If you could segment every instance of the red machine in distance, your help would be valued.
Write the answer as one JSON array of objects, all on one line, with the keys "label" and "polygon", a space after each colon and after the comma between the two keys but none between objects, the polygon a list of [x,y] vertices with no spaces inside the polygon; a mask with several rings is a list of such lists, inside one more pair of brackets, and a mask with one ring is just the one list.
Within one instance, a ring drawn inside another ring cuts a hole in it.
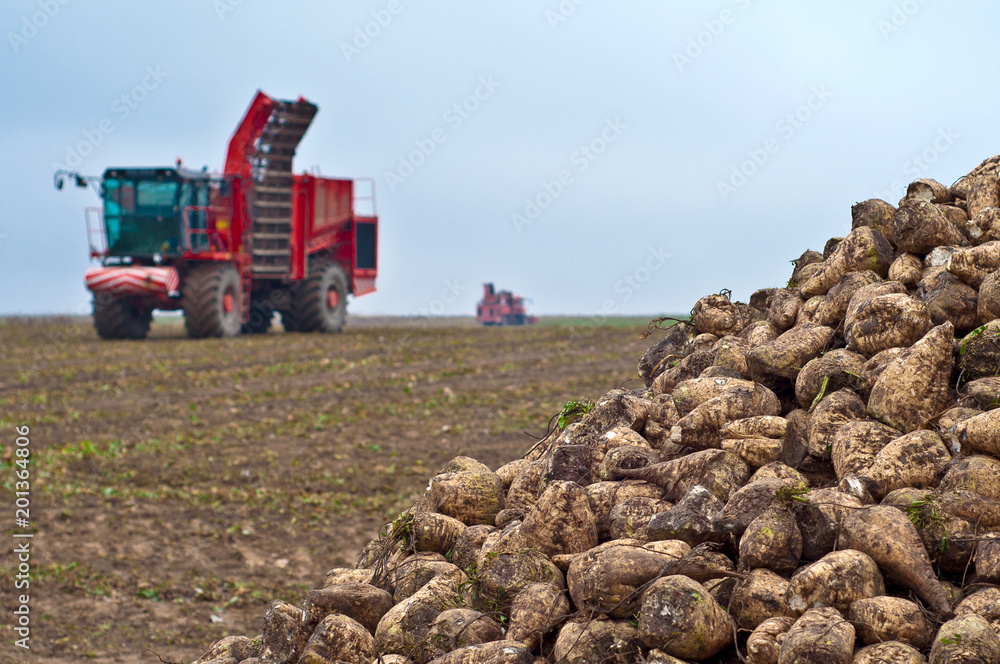
[{"label": "red machine in distance", "polygon": [[[374,292],[377,273],[378,220],[375,208],[374,181],[326,178],[308,174],[292,174],[292,159],[318,108],[303,98],[293,101],[274,100],[259,90],[230,140],[223,174],[174,168],[108,168],[101,178],[88,178],[74,172],[56,171],[55,183],[58,190],[68,178],[80,186],[95,185],[102,198],[103,207],[86,209],[91,258],[100,259],[101,267],[88,269],[84,281],[94,295],[94,323],[99,336],[106,339],[140,339],[146,337],[154,310],[183,310],[189,337],[222,337],[267,332],[277,311],[286,331],[336,332],[345,324],[347,297]],[[367,182],[368,190],[358,194],[357,182]]]},{"label": "red machine in distance", "polygon": [[502,325],[520,325],[537,323],[537,317],[527,315],[524,305],[524,297],[514,295],[511,291],[495,291],[493,283],[484,283],[484,297],[477,305],[476,321],[487,326]]}]

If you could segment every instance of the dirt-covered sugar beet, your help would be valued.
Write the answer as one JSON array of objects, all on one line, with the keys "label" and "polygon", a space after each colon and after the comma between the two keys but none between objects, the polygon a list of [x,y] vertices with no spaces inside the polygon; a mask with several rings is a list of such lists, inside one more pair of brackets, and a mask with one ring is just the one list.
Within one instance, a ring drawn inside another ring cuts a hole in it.
[{"label": "dirt-covered sugar beet", "polygon": [[638,381],[621,383],[581,411],[568,406],[524,457],[492,468],[459,456],[433,476],[424,495],[365,548],[355,570],[332,570],[323,588],[310,592],[302,608],[274,601],[263,618],[261,634],[214,643],[200,663],[261,664],[391,661],[446,663],[732,662],[744,657],[751,664],[902,664],[1000,661],[1000,443],[1000,157],[988,161],[950,188],[929,178],[911,184],[902,202],[868,200],[853,206],[851,231],[796,259],[788,285],[755,291],[747,305],[723,292],[697,301],[690,322],[654,321],[649,330],[660,335],[638,361]]}]

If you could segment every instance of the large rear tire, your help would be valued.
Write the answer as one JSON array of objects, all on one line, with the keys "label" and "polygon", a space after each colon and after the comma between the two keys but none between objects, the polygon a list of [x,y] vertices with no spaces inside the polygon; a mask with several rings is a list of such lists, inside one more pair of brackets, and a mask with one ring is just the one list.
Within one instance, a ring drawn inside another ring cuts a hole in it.
[{"label": "large rear tire", "polygon": [[238,272],[234,266],[220,263],[197,265],[192,267],[182,286],[184,315],[188,336],[192,338],[217,337],[230,337],[237,336],[241,330],[239,305],[240,301],[240,281]]},{"label": "large rear tire", "polygon": [[95,328],[100,338],[108,340],[119,339],[145,339],[149,330],[152,317],[152,310],[144,310],[137,307],[125,299],[116,297],[108,293],[98,293],[94,295],[93,306],[93,316]]},{"label": "large rear tire", "polygon": [[346,318],[347,290],[347,278],[341,267],[335,263],[321,259],[310,263],[310,275],[293,290],[290,315],[286,318],[283,313],[283,324],[301,332],[320,332],[329,333],[342,331]]},{"label": "large rear tire", "polygon": [[298,332],[299,330],[297,322],[292,311],[288,310],[280,311],[280,313],[282,326],[285,332]]},{"label": "large rear tire", "polygon": [[242,324],[242,332],[246,334],[264,334],[268,332],[271,327],[274,311],[268,298],[264,297],[252,298],[249,312],[247,322]]}]

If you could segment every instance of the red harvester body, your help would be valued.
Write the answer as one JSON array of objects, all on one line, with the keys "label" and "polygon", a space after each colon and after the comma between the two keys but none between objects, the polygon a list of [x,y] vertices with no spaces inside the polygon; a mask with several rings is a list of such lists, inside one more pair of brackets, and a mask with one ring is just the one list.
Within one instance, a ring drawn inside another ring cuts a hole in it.
[{"label": "red harvester body", "polygon": [[485,325],[516,325],[533,324],[537,323],[537,317],[527,315],[524,305],[524,298],[515,295],[510,291],[495,291],[493,283],[485,283],[484,288],[484,297],[477,305],[476,321]]},{"label": "red harvester body", "polygon": [[[86,178],[76,173],[56,172],[56,186],[61,189],[64,177],[74,179],[78,185],[98,184],[104,206],[86,210],[91,257],[101,261],[101,267],[88,269],[84,280],[94,295],[94,324],[101,338],[145,338],[154,309],[183,310],[188,334],[193,337],[234,336],[242,332],[266,333],[276,312],[280,314],[286,331],[338,332],[345,322],[347,295],[362,295],[376,290],[378,229],[373,180],[335,179],[291,172],[293,155],[318,108],[304,99],[283,102],[258,91],[230,142],[223,174],[177,168],[108,168],[101,178]],[[367,182],[367,188],[359,195],[356,182]]]}]

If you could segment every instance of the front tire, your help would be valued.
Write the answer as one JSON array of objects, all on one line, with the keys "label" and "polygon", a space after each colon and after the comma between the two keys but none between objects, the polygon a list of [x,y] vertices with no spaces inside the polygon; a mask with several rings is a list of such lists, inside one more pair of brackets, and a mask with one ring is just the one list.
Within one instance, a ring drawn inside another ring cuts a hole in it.
[{"label": "front tire", "polygon": [[347,278],[340,265],[324,260],[318,260],[310,264],[310,275],[300,283],[293,293],[291,311],[286,329],[290,326],[301,332],[321,332],[328,333],[342,331],[346,318],[347,290]]},{"label": "front tire", "polygon": [[150,327],[152,316],[152,310],[144,310],[137,307],[124,298],[118,298],[108,293],[98,293],[94,295],[93,306],[93,317],[95,329],[99,337],[106,340],[123,339],[131,339],[138,340],[146,337]]},{"label": "front tire", "polygon": [[217,337],[235,337],[241,332],[241,326],[239,306],[240,298],[240,281],[238,272],[234,266],[227,264],[204,264],[192,267],[183,285],[183,306],[188,336],[192,338]]}]

